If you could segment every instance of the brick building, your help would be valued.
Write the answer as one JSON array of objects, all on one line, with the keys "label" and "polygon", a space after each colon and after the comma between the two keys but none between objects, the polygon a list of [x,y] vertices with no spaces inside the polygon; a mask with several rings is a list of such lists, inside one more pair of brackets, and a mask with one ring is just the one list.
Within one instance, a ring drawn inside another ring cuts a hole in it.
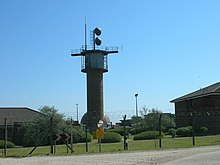
[{"label": "brick building", "polygon": [[7,138],[8,140],[13,142],[17,145],[21,144],[20,143],[21,138],[18,131],[20,127],[23,122],[28,122],[33,120],[34,118],[35,117],[41,113],[39,112],[26,107],[17,107],[19,108],[13,107],[3,107],[5,108],[0,107],[0,140],[2,140],[4,139],[5,131],[5,121],[6,119],[7,131]]},{"label": "brick building", "polygon": [[220,82],[214,84],[196,91],[175,99],[171,101],[170,102],[175,104],[176,126],[178,127],[191,126],[193,125],[195,132],[200,131],[198,130],[202,127],[207,127],[209,131],[209,133],[220,133]]}]

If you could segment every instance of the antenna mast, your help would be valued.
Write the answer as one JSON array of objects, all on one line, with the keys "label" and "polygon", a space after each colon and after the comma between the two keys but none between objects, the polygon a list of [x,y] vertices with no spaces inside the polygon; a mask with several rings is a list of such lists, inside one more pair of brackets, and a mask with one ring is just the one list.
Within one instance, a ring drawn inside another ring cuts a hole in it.
[{"label": "antenna mast", "polygon": [[87,34],[86,36],[87,31],[86,20],[86,15],[85,17],[85,50],[87,50]]}]

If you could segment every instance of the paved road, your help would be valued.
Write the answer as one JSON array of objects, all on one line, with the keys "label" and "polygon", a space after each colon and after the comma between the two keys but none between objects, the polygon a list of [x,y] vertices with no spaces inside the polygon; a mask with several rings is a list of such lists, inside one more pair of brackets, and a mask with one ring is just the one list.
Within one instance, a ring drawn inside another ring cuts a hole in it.
[{"label": "paved road", "polygon": [[220,165],[220,151],[216,151],[209,153],[205,153],[191,156],[176,160],[166,163],[162,164],[165,165]]},{"label": "paved road", "polygon": [[8,158],[4,159],[4,158],[0,159],[0,165],[104,165],[161,165],[159,164],[166,165],[197,165],[215,165],[220,164],[220,146],[214,146],[210,147],[201,147],[185,149],[165,150],[154,151],[138,152],[117,153],[107,154],[95,154],[76,156],[40,156],[36,157],[16,158]]}]

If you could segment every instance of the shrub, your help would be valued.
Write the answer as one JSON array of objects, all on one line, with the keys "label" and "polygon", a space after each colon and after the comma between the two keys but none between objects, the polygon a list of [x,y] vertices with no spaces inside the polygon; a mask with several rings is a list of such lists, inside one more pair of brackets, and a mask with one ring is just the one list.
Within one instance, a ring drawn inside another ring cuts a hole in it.
[{"label": "shrub", "polygon": [[[114,132],[120,134],[122,136],[124,136],[124,129],[122,128],[119,128],[115,129],[110,129],[105,131],[108,132]],[[127,133],[127,130],[126,131]]]},{"label": "shrub", "polygon": [[202,135],[206,135],[207,131],[208,133],[208,128],[206,127],[201,127],[200,130],[200,134]]},{"label": "shrub", "polygon": [[[33,137],[29,137],[34,135],[33,134],[25,134],[25,136],[23,138],[23,144],[21,144],[25,147],[29,147],[34,146],[37,142],[39,146],[46,145],[50,145],[50,137],[48,136],[42,137],[42,139],[35,138],[35,140]],[[78,143],[85,142],[86,140],[86,134],[83,130],[79,129],[73,129],[72,134],[73,132],[73,143]],[[87,133],[87,141],[90,142],[92,141],[92,135],[89,133]],[[55,143],[57,144],[64,144],[63,140],[61,138],[60,140]],[[61,137],[63,133],[60,133]],[[69,133],[68,133],[69,135],[71,134]],[[58,137],[53,137],[56,138]],[[30,135],[28,136],[26,135]],[[38,143],[39,142],[41,143]]]},{"label": "shrub", "polygon": [[[14,148],[15,146],[15,144],[9,141],[7,141],[7,148]],[[0,140],[0,149],[3,149],[4,147],[4,140]]]},{"label": "shrub", "polygon": [[[143,140],[156,139],[154,138],[158,139],[160,138],[159,135],[159,131],[145,131],[147,132],[143,132],[138,134],[134,136],[134,140]],[[162,131],[161,136],[162,139],[164,137],[164,133]]]},{"label": "shrub", "polygon": [[133,135],[138,134],[142,132],[144,132],[148,129],[144,128],[134,128],[130,130],[129,133]]},{"label": "shrub", "polygon": [[181,127],[177,129],[176,134],[178,136],[186,137],[191,136],[192,128],[190,127]]},{"label": "shrub", "polygon": [[170,134],[168,135],[171,135],[173,139],[176,135],[176,130],[174,128],[170,128],[172,129],[169,129],[168,133]]},{"label": "shrub", "polygon": [[[82,130],[77,130],[73,136],[74,136],[74,143],[85,142],[86,142],[86,132]],[[91,134],[87,132],[87,142],[91,142],[92,140],[92,135]]]},{"label": "shrub", "polygon": [[137,129],[133,128],[129,130],[129,132],[131,135],[135,135],[136,134],[136,130]]},{"label": "shrub", "polygon": [[204,133],[206,133],[208,130],[209,129],[205,127],[201,127],[200,130]]},{"label": "shrub", "polygon": [[104,139],[101,139],[101,142],[104,143],[109,143],[120,142],[122,138],[120,134],[113,132],[105,132],[104,137]]}]

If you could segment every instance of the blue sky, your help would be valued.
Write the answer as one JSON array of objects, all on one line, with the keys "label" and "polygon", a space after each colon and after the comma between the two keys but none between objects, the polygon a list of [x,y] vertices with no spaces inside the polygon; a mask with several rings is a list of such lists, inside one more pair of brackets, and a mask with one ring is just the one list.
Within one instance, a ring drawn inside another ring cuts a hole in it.
[{"label": "blue sky", "polygon": [[84,25],[86,16],[88,32],[98,25],[102,30],[102,46],[117,46],[122,47],[117,55],[109,55],[109,72],[104,75],[104,101],[105,111],[114,122],[121,118],[125,114],[131,116],[135,114],[135,93],[138,93],[138,107],[157,108],[165,112],[174,112],[174,105],[168,101],[219,81],[220,25],[220,1],[216,0],[209,1],[205,0],[141,0],[137,1],[115,0],[108,1],[64,0],[39,0],[35,1],[25,0],[0,0],[0,74],[1,78],[0,85],[0,106],[25,106],[35,109],[45,105],[54,106],[61,112],[76,119],[76,106],[78,102],[80,117],[86,110],[86,75],[80,72],[81,62],[79,57],[70,57],[71,49],[79,49],[84,43]]}]

